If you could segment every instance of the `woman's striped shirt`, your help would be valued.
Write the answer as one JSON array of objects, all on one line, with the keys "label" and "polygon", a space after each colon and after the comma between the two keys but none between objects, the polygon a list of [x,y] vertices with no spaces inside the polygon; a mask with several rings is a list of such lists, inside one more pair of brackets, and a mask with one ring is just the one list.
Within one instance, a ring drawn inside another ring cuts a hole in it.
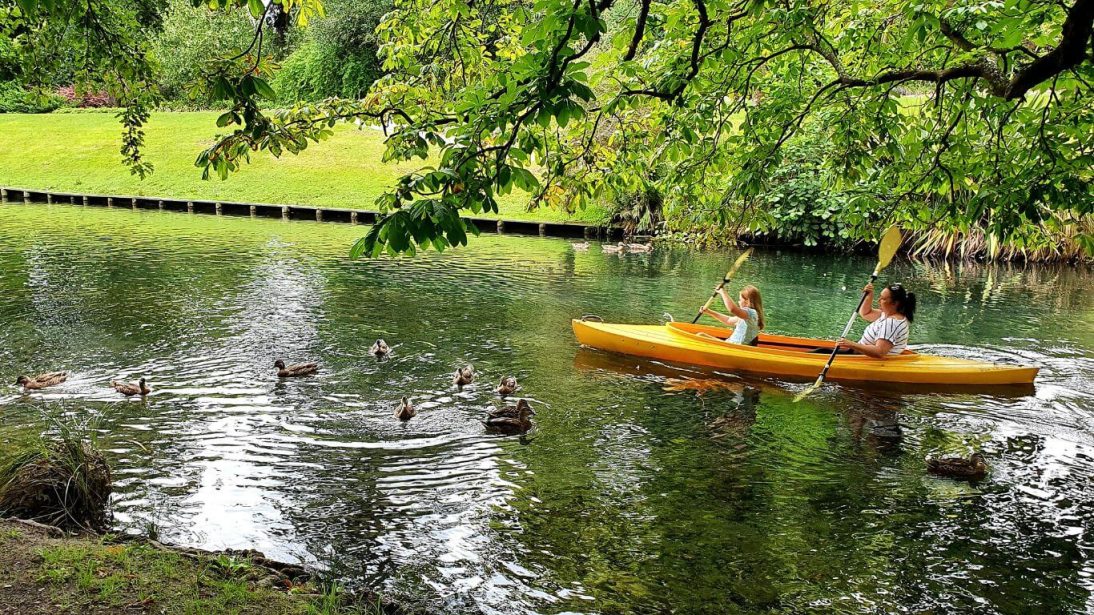
[{"label": "woman's striped shirt", "polygon": [[878,320],[870,324],[865,330],[860,341],[861,344],[872,345],[880,339],[884,339],[894,344],[888,354],[901,354],[907,346],[909,337],[909,324],[906,318],[899,319],[882,315]]}]

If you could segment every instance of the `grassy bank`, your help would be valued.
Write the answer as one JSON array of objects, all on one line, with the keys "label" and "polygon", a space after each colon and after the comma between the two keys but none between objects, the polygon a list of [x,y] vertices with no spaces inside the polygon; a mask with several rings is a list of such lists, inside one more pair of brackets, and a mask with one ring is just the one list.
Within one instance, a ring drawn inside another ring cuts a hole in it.
[{"label": "grassy bank", "polygon": [[[238,201],[372,209],[374,200],[402,173],[417,168],[419,164],[382,164],[381,159],[384,147],[382,133],[369,127],[361,131],[349,126],[339,126],[334,137],[295,156],[286,153],[280,160],[263,153],[253,155],[251,163],[226,180],[201,180],[201,170],[193,165],[196,155],[210,144],[217,132],[215,112],[162,112],[154,114],[146,129],[146,158],[155,165],[155,173],[143,181],[129,173],[120,161],[120,127],[112,113],[79,113],[34,115],[0,114],[0,134],[5,135],[5,147],[0,148],[0,185],[56,191]],[[604,216],[601,210],[589,209],[570,215],[551,208],[525,212],[526,196],[510,195],[502,199],[500,218],[551,221],[573,220],[597,223]]]},{"label": "grassy bank", "polygon": [[213,613],[244,613],[290,615],[385,612],[377,603],[349,604],[336,588],[308,583],[296,585],[245,556],[214,555],[172,551],[150,542],[117,542],[110,536],[68,536],[9,520],[0,520],[0,607],[0,613],[40,614],[53,613],[124,613],[143,612],[192,614]]}]

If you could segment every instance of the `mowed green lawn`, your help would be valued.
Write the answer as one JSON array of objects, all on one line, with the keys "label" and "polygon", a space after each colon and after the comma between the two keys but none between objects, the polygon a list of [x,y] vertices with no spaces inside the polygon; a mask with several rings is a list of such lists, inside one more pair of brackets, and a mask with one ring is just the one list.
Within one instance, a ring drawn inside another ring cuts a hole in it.
[{"label": "mowed green lawn", "polygon": [[[193,165],[198,153],[209,145],[217,133],[216,112],[163,112],[154,114],[146,128],[145,156],[155,167],[155,173],[142,181],[121,164],[119,123],[112,113],[0,114],[0,131],[5,145],[0,149],[0,186],[94,194],[112,194],[337,207],[375,209],[374,200],[404,172],[423,166],[415,163],[382,164],[383,135],[378,129],[339,126],[333,138],[310,146],[300,155],[285,154],[278,160],[265,153],[252,154],[251,162],[226,180],[201,180],[201,170]],[[569,214],[549,207],[526,212],[527,195],[515,193],[502,198],[500,217],[510,219],[601,222],[604,212],[596,207]]]}]

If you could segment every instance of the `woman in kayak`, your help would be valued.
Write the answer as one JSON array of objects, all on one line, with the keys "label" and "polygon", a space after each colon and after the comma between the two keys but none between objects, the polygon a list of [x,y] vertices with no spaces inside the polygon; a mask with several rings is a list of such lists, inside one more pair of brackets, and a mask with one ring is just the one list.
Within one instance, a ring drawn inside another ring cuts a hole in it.
[{"label": "woman in kayak", "polygon": [[882,290],[878,300],[878,308],[873,308],[873,284],[867,284],[864,288],[866,295],[858,314],[871,324],[867,326],[858,344],[842,338],[837,342],[841,349],[847,349],[876,358],[881,358],[887,355],[898,355],[904,351],[908,344],[910,325],[913,321],[916,307],[916,298],[914,293],[908,292],[897,282]]},{"label": "woman in kayak", "polygon": [[733,316],[722,314],[703,306],[702,312],[734,328],[733,333],[726,341],[733,343],[754,346],[758,346],[758,334],[765,326],[764,314],[760,292],[755,286],[749,285],[741,289],[739,296],[739,304],[733,301],[724,287],[717,289],[727,309]]}]

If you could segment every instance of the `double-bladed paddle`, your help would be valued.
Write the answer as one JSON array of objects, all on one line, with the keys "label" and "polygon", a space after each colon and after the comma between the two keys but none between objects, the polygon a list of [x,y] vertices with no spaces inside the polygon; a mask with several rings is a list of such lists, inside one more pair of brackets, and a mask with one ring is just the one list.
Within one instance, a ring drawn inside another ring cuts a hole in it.
[{"label": "double-bladed paddle", "polygon": [[752,254],[753,248],[748,248],[745,252],[740,255],[735,261],[713,293],[693,320],[691,324],[695,324],[703,314],[703,310],[710,307],[717,295],[719,290],[723,288],[731,279],[743,263]]},{"label": "double-bladed paddle", "polygon": [[[890,263],[902,240],[899,229],[895,226],[891,226],[884,234],[879,245],[878,263],[870,277],[871,284],[876,280],[880,272]],[[838,351],[839,347],[838,342],[834,347],[827,361],[814,384],[807,388],[794,398],[794,402],[799,402],[819,387],[824,381]],[[847,336],[853,325],[856,317],[867,296],[867,292],[863,291],[862,296],[845,327],[840,337],[843,338]]]}]

